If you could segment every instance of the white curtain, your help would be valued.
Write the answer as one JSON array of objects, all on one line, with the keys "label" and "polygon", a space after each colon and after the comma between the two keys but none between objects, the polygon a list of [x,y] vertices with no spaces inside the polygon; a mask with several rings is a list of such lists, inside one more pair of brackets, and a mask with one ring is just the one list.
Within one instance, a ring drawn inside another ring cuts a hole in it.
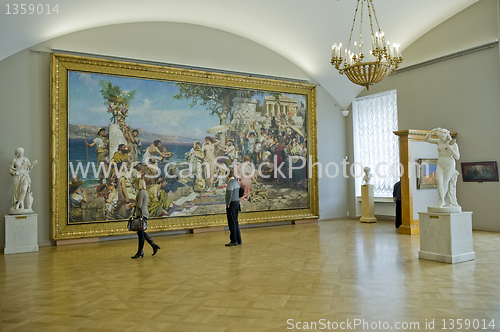
[{"label": "white curtain", "polygon": [[[373,177],[370,183],[374,185],[374,190],[375,196],[392,196],[393,185],[398,181],[399,148],[398,137],[392,132],[398,130],[397,102],[397,95],[396,90],[391,90],[386,92],[356,99],[353,103],[353,129],[355,162],[370,167]],[[360,196],[361,177],[356,177],[356,195]]]}]

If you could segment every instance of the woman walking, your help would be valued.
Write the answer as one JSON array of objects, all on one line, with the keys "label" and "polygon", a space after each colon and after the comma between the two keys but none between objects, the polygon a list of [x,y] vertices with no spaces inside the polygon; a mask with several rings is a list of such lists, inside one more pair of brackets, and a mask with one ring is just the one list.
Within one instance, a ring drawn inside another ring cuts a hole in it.
[{"label": "woman walking", "polygon": [[[145,180],[142,178],[137,178],[135,181],[135,185],[138,192],[136,198],[136,212],[135,217],[140,217],[141,216],[146,219],[149,217],[148,208],[148,202],[149,198],[147,193]],[[145,240],[150,244],[153,250],[153,257],[161,247],[154,243],[152,239],[144,230],[139,230],[141,231],[137,231],[138,239],[138,249],[137,253],[130,258],[135,259],[144,256],[143,249]]]}]

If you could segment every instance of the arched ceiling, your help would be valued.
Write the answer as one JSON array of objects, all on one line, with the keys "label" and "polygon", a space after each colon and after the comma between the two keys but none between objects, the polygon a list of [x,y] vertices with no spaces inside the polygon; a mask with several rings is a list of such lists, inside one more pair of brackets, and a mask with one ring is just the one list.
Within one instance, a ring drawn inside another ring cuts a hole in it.
[{"label": "arched ceiling", "polygon": [[[167,0],[123,0],[119,1],[99,0],[78,1],[74,0],[45,0],[44,10],[51,9],[57,4],[60,12],[49,14],[28,14],[13,14],[15,10],[12,4],[18,1],[0,0],[0,60],[22,50],[47,40],[73,32],[101,26],[123,23],[157,21],[190,23],[223,30],[246,38],[265,46],[290,60],[309,74],[333,96],[345,109],[362,89],[338,74],[330,64],[331,46],[336,42],[347,43],[357,1],[351,0],[188,0],[181,1]],[[377,11],[378,20],[387,37],[391,41],[398,42],[403,50],[425,33],[478,0],[373,0]],[[12,14],[7,15],[7,4]],[[365,19],[365,26],[369,25]]]}]

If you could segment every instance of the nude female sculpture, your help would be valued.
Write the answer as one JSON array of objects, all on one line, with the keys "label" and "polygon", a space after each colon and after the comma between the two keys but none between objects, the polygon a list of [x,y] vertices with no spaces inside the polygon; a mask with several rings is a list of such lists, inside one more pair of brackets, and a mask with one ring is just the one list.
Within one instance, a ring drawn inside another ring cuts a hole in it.
[{"label": "nude female sculpture", "polygon": [[[456,162],[460,157],[459,148],[455,141],[451,136],[449,130],[442,128],[434,128],[424,138],[425,141],[431,143],[436,144],[438,149],[439,155],[436,170],[436,179],[439,199],[434,208],[451,207],[459,207],[456,196],[456,184],[459,172],[456,169]],[[434,132],[439,139],[430,138]]]},{"label": "nude female sculpture", "polygon": [[[34,166],[38,162],[35,160],[31,163],[28,158],[24,157],[24,149],[20,147],[15,150],[16,158],[13,159],[9,171],[12,176],[13,184],[13,193],[12,206],[9,213],[12,214],[33,213],[32,207],[33,199],[31,189],[31,180],[29,174]],[[26,201],[26,209],[25,206],[25,199]]]}]

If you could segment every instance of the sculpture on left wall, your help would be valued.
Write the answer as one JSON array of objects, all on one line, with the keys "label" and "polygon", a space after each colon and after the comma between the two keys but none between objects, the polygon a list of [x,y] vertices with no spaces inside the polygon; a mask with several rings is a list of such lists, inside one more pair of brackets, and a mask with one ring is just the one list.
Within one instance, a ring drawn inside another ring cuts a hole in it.
[{"label": "sculpture on left wall", "polygon": [[8,214],[24,214],[35,213],[32,209],[33,199],[31,188],[31,179],[29,174],[37,161],[30,162],[28,158],[24,156],[24,149],[20,147],[15,150],[16,157],[12,161],[9,171],[12,176],[13,189],[12,190],[12,206]]}]

